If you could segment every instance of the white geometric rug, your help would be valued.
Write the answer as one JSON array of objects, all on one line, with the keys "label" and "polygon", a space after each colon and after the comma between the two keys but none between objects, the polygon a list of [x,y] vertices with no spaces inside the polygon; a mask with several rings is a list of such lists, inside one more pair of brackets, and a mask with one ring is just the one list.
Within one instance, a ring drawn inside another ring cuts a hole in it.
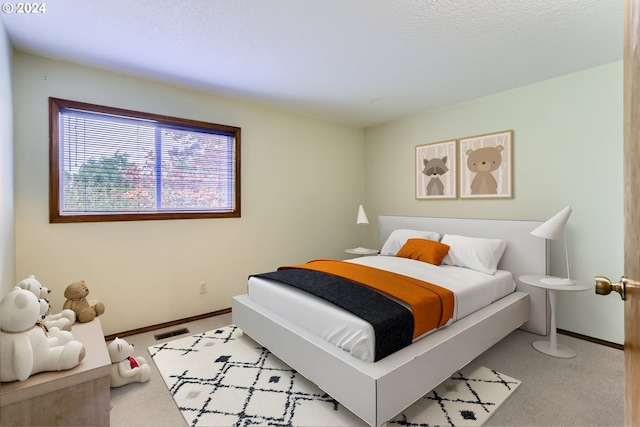
[{"label": "white geometric rug", "polygon": [[[367,425],[363,421],[247,336],[236,325],[226,327],[152,346],[148,350],[184,418],[189,426],[244,426],[263,425],[286,426],[346,426]],[[481,426],[519,385],[520,381],[481,366],[467,366],[390,421],[388,425],[417,426]]]}]

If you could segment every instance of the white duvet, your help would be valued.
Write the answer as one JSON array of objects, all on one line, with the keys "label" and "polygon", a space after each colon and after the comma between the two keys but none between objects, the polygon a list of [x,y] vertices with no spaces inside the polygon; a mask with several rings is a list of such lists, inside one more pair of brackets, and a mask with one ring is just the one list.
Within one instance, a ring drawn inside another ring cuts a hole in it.
[{"label": "white duvet", "polygon": [[[345,310],[296,288],[274,281],[251,276],[248,283],[248,295],[252,300],[284,318],[297,324],[348,352],[355,357],[368,361],[374,361],[375,338],[373,327],[367,322]],[[352,259],[347,261],[382,269],[409,276],[441,286],[454,292],[455,296],[454,316],[450,323],[466,316],[490,304],[515,290],[515,283],[510,272],[498,270],[493,276],[466,268],[444,265],[436,266],[426,263],[405,258],[389,256],[371,256]],[[426,333],[417,339],[430,334],[434,330]]]}]

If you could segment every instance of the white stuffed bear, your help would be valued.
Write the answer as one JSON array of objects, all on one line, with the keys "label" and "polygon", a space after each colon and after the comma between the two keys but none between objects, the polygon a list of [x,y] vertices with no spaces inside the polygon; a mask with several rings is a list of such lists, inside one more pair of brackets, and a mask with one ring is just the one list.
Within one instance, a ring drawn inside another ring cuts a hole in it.
[{"label": "white stuffed bear", "polygon": [[53,346],[63,345],[75,339],[70,331],[63,331],[56,327],[47,327],[44,321],[45,315],[49,309],[49,305],[47,301],[43,299],[39,299],[40,312],[40,316],[36,323],[36,325],[42,329],[47,337],[48,337],[49,347],[55,347]]},{"label": "white stuffed bear", "polygon": [[[47,311],[43,320],[46,327],[51,330],[55,328],[62,330],[70,331],[73,324],[76,320],[76,313],[72,310],[66,309],[56,314],[52,314],[49,306]],[[49,302],[47,297],[51,290],[45,287],[36,279],[34,275],[31,275],[17,284],[23,289],[31,291],[39,298]]]},{"label": "white stuffed bear", "polygon": [[0,303],[0,381],[5,382],[18,380],[24,381],[31,375],[39,372],[68,370],[78,365],[85,355],[85,349],[83,344],[74,340],[67,342],[63,345],[54,345],[48,338],[43,328],[37,323],[40,317],[41,307],[39,299],[31,292],[17,286],[5,296]]},{"label": "white stuffed bear", "polygon": [[133,382],[145,382],[149,380],[151,375],[151,369],[144,357],[133,357],[134,346],[125,340],[116,337],[108,346],[108,350],[112,364],[111,367],[111,387],[118,387]]},{"label": "white stuffed bear", "polygon": [[41,283],[37,280],[36,280],[34,275],[31,275],[19,282],[17,286],[21,287],[23,289],[28,290],[32,292],[40,299],[47,299],[48,295],[51,291],[51,290],[41,285]]}]

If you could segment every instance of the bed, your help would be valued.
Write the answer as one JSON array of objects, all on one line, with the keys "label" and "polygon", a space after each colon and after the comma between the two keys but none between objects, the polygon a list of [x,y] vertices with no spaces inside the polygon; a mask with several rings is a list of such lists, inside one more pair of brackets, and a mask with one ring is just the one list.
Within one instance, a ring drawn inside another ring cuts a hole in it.
[{"label": "bed", "polygon": [[385,423],[511,332],[518,328],[545,336],[549,329],[549,315],[546,291],[518,282],[518,276],[525,274],[546,274],[548,270],[548,252],[545,240],[531,236],[530,232],[541,223],[536,221],[498,220],[390,216],[379,216],[378,221],[378,241],[381,248],[395,230],[406,229],[436,232],[442,235],[457,235],[480,238],[505,240],[506,246],[497,268],[511,273],[515,283],[515,292],[511,292],[482,308],[460,317],[456,321],[422,337],[410,345],[375,362],[368,361],[355,356],[311,331],[308,325],[301,325],[285,313],[280,313],[277,308],[254,301],[249,294],[233,297],[232,321],[249,336],[287,363],[370,425],[377,426]]}]

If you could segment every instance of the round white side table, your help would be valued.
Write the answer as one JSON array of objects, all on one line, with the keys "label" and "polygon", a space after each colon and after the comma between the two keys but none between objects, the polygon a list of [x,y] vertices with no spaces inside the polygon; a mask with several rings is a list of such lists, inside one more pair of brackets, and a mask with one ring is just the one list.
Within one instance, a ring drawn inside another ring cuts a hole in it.
[{"label": "round white side table", "polygon": [[345,249],[345,252],[350,254],[363,256],[368,255],[373,255],[378,254],[379,251],[377,249],[357,248],[353,248],[351,249]]},{"label": "round white side table", "polygon": [[551,311],[551,320],[549,341],[533,341],[532,346],[537,350],[551,356],[562,358],[572,358],[576,356],[575,351],[568,347],[557,342],[556,313],[557,291],[585,291],[592,288],[592,286],[581,283],[574,280],[573,284],[560,285],[544,283],[541,279],[549,278],[552,276],[536,275],[525,275],[519,277],[519,280],[527,284],[537,287],[547,289],[549,293],[549,300]]}]

